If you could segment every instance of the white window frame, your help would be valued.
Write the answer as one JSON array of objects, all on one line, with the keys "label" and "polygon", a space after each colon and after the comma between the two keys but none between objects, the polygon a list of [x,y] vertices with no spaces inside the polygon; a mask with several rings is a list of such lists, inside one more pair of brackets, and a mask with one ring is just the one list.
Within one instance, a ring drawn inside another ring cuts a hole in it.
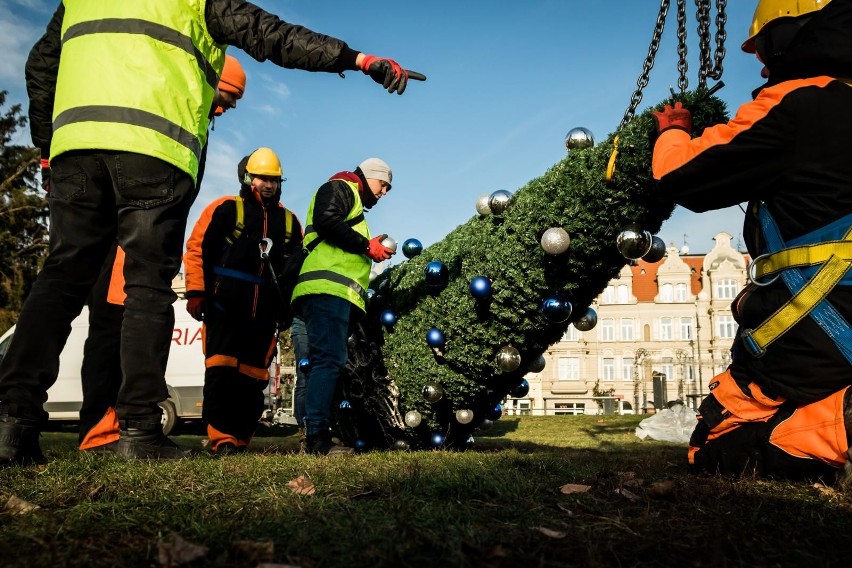
[{"label": "white window frame", "polygon": [[659,321],[659,339],[663,341],[672,340],[674,339],[673,330],[673,317],[662,317]]},{"label": "white window frame", "polygon": [[635,326],[633,318],[622,318],[620,321],[621,341],[635,341]]},{"label": "white window frame", "polygon": [[577,381],[580,377],[580,357],[559,357],[558,362],[558,380],[563,381]]}]

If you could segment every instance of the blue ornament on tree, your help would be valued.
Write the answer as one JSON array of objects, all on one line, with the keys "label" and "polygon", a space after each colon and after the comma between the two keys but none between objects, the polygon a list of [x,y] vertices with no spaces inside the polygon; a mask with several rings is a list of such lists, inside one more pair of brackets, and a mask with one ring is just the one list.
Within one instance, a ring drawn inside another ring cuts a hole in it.
[{"label": "blue ornament on tree", "polygon": [[422,253],[423,247],[422,243],[418,239],[410,238],[403,242],[402,251],[405,257],[410,259],[415,257]]},{"label": "blue ornament on tree", "polygon": [[389,328],[393,327],[397,321],[397,316],[393,311],[388,309],[383,311],[380,316],[380,321],[381,319],[382,324]]},{"label": "blue ornament on tree", "polygon": [[469,289],[472,296],[478,300],[487,300],[491,298],[492,294],[492,283],[489,278],[482,276],[475,276],[470,282]]},{"label": "blue ornament on tree", "polygon": [[502,416],[503,410],[502,404],[498,403],[492,408],[486,412],[486,419],[493,421],[498,420]]},{"label": "blue ornament on tree", "polygon": [[430,441],[433,447],[440,447],[444,445],[446,438],[442,433],[438,432],[433,432]]},{"label": "blue ornament on tree", "polygon": [[349,401],[345,399],[340,402],[339,407],[340,410],[349,410],[351,409],[351,405]]},{"label": "blue ornament on tree", "polygon": [[449,279],[449,275],[448,270],[445,264],[439,261],[432,261],[426,265],[424,272],[425,280],[428,287],[435,289],[442,289],[447,286]]},{"label": "blue ornament on tree", "polygon": [[540,308],[543,315],[549,322],[556,323],[561,323],[566,321],[570,318],[572,311],[572,306],[569,300],[560,295],[557,295],[544,299]]},{"label": "blue ornament on tree", "polygon": [[446,338],[443,332],[439,329],[435,327],[431,327],[428,331],[426,335],[426,340],[428,345],[433,348],[442,349],[446,346]]},{"label": "blue ornament on tree", "polygon": [[526,396],[529,392],[530,386],[526,379],[522,379],[522,381],[509,392],[510,396],[517,398],[522,398]]},{"label": "blue ornament on tree", "polygon": [[308,358],[301,358],[298,362],[298,369],[304,373],[308,373],[311,368],[311,360]]},{"label": "blue ornament on tree", "polygon": [[365,441],[359,438],[355,441],[354,445],[356,450],[361,451],[365,449],[367,445]]}]

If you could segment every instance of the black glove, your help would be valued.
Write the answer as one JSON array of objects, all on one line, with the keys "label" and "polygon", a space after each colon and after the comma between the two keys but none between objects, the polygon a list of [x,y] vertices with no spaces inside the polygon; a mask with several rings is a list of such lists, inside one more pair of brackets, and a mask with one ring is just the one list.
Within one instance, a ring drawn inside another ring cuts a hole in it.
[{"label": "black glove", "polygon": [[376,82],[380,84],[391,93],[396,92],[401,95],[404,91],[406,87],[408,79],[408,72],[392,59],[382,58],[365,54],[361,64],[361,69],[363,73],[367,74]]},{"label": "black glove", "polygon": [[47,158],[41,158],[40,162],[41,168],[41,185],[44,190],[49,193],[51,188],[51,169],[49,161]]}]

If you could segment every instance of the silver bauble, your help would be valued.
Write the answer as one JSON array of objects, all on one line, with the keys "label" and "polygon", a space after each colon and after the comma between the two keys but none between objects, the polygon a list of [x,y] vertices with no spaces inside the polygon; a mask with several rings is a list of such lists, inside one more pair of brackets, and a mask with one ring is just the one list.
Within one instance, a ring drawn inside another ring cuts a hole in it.
[{"label": "silver bauble", "polygon": [[416,428],[422,422],[422,418],[421,414],[417,411],[412,410],[405,414],[404,419],[406,425],[412,428]]},{"label": "silver bauble", "polygon": [[483,194],[478,197],[476,204],[476,210],[478,214],[483,216],[491,214],[491,211],[489,203],[490,199],[490,194]]},{"label": "silver bauble", "polygon": [[410,449],[410,444],[406,440],[402,439],[397,439],[393,442],[392,447],[393,449],[399,451],[406,451]]},{"label": "silver bauble", "polygon": [[565,141],[565,146],[567,151],[576,150],[580,150],[593,147],[595,143],[594,141],[594,137],[591,131],[583,127],[577,127],[572,129],[566,134]]},{"label": "silver bauble", "polygon": [[620,233],[617,238],[617,247],[620,253],[626,258],[632,260],[636,260],[648,253],[651,248],[653,240],[652,236],[649,232],[634,226],[631,226]]},{"label": "silver bauble", "polygon": [[534,373],[539,373],[544,369],[546,365],[546,361],[543,355],[540,355],[528,365],[527,372]]},{"label": "silver bauble", "polygon": [[347,341],[347,346],[350,348],[354,349],[358,344],[358,336],[354,333],[353,333],[348,336]]},{"label": "silver bauble", "polygon": [[547,254],[556,256],[562,254],[569,248],[570,242],[570,238],[567,232],[562,227],[554,227],[546,230],[541,237],[541,246]]},{"label": "silver bauble", "polygon": [[498,215],[502,214],[508,207],[512,198],[512,193],[506,190],[496,190],[489,196],[489,207],[492,213]]},{"label": "silver bauble", "polygon": [[652,245],[649,251],[641,258],[648,263],[655,263],[660,261],[666,256],[667,248],[663,239],[655,235],[652,238]]},{"label": "silver bauble", "polygon": [[474,418],[474,414],[472,410],[468,409],[460,409],[455,412],[456,420],[461,424],[467,424],[471,422]]},{"label": "silver bauble", "polygon": [[390,249],[395,253],[396,253],[397,247],[397,241],[391,237],[387,237],[381,241],[381,244],[386,247]]},{"label": "silver bauble", "polygon": [[425,400],[430,403],[434,403],[438,402],[442,398],[444,394],[444,390],[442,386],[436,383],[430,383],[425,384],[421,391],[424,399]]},{"label": "silver bauble", "polygon": [[597,315],[595,310],[589,307],[583,315],[577,320],[574,323],[575,328],[584,332],[593,329],[597,323]]},{"label": "silver bauble", "polygon": [[500,348],[497,354],[496,360],[499,368],[504,372],[512,372],[518,369],[521,363],[521,356],[517,349],[511,345],[507,345]]}]

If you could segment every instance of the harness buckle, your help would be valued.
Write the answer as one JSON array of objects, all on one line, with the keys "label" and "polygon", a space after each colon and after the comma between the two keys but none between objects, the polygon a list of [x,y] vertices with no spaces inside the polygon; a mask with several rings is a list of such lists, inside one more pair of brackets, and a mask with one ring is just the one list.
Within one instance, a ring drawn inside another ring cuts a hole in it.
[{"label": "harness buckle", "polygon": [[762,358],[766,353],[766,349],[761,347],[754,338],[752,329],[744,329],[742,332],[741,337],[746,350],[755,358]]},{"label": "harness buckle", "polygon": [[779,278],[780,274],[776,274],[768,280],[762,282],[757,279],[756,269],[759,262],[770,256],[770,254],[766,253],[754,258],[748,267],[747,274],[749,281],[757,286],[762,287],[768,286],[774,283]]}]

